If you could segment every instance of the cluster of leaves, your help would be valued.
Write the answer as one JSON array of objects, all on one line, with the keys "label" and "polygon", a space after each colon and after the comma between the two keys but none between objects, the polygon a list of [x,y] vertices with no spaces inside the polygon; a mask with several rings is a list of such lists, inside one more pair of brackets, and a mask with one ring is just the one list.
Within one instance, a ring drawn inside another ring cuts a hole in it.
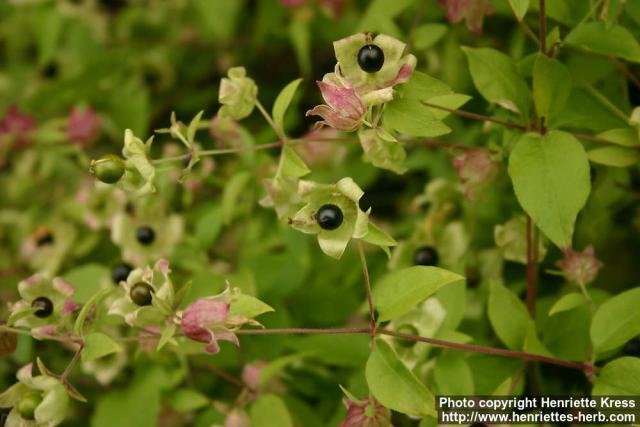
[{"label": "cluster of leaves", "polygon": [[[434,426],[434,395],[640,394],[640,327],[634,255],[639,224],[636,210],[640,143],[639,60],[640,7],[632,0],[470,0],[422,1],[270,0],[260,2],[193,0],[169,2],[14,0],[0,5],[0,182],[0,291],[8,306],[0,308],[0,404],[8,425],[90,425],[305,426]],[[528,369],[525,360],[544,361]]]}]

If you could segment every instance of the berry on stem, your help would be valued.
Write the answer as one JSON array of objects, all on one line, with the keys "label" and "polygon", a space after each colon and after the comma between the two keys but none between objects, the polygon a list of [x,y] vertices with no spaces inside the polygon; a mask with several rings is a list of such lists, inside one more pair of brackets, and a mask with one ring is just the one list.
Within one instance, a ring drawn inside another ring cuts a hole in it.
[{"label": "berry on stem", "polygon": [[110,184],[118,182],[125,172],[125,165],[123,160],[119,157],[115,155],[106,155],[97,160],[93,160],[90,168],[90,172],[95,175],[97,179],[105,183]]},{"label": "berry on stem", "polygon": [[133,268],[130,264],[123,262],[114,266],[112,270],[111,275],[112,279],[115,284],[118,284],[122,281],[126,281],[129,275]]},{"label": "berry on stem", "polygon": [[[418,330],[413,326],[409,324],[406,324],[401,326],[396,330],[400,333],[411,335],[419,335]],[[418,342],[416,341],[403,339],[399,339],[398,342],[399,345],[406,348],[410,348],[414,346]]]},{"label": "berry on stem", "polygon": [[33,313],[36,317],[43,318],[49,317],[53,312],[53,303],[49,298],[45,297],[38,297],[32,301],[31,306],[37,310]]},{"label": "berry on stem", "polygon": [[342,224],[343,220],[343,214],[341,209],[337,206],[333,204],[325,204],[320,207],[315,215],[315,219],[320,227],[325,230],[335,230]]},{"label": "berry on stem", "polygon": [[43,399],[40,393],[36,392],[31,392],[22,397],[18,403],[17,408],[18,412],[23,419],[28,420],[35,420],[35,411],[38,406],[42,401]]},{"label": "berry on stem", "polygon": [[130,297],[132,301],[136,304],[140,306],[146,306],[151,304],[152,300],[153,288],[148,284],[144,282],[139,282],[132,286],[130,293]]},{"label": "berry on stem", "polygon": [[136,231],[136,238],[139,243],[143,245],[149,245],[153,243],[155,239],[155,231],[151,227],[147,226],[140,226]]},{"label": "berry on stem", "polygon": [[368,73],[374,73],[380,70],[384,63],[384,54],[381,48],[373,44],[369,44],[362,47],[359,51],[357,56],[357,60],[359,65],[362,70]]},{"label": "berry on stem", "polygon": [[430,266],[434,266],[438,264],[439,258],[438,254],[435,248],[428,246],[422,246],[415,251],[414,256],[414,261],[415,265]]}]

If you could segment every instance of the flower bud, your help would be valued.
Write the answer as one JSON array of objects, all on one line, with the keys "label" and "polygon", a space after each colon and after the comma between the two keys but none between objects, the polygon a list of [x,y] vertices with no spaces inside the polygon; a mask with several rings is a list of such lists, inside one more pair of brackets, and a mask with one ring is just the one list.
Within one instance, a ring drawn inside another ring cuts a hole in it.
[{"label": "flower bud", "polygon": [[594,281],[603,264],[595,257],[593,246],[589,245],[582,252],[571,249],[564,250],[564,258],[556,263],[561,270],[566,280],[571,283],[582,285],[586,285]]},{"label": "flower bud", "polygon": [[470,201],[475,201],[478,195],[487,185],[493,181],[498,171],[498,164],[492,157],[490,151],[484,148],[471,148],[466,150],[460,155],[453,159],[453,164],[457,172],[464,189],[465,195]]},{"label": "flower bud", "polygon": [[119,157],[115,155],[106,155],[99,159],[91,162],[90,172],[95,175],[97,179],[105,183],[110,184],[118,182],[125,172],[125,165],[123,160]]}]

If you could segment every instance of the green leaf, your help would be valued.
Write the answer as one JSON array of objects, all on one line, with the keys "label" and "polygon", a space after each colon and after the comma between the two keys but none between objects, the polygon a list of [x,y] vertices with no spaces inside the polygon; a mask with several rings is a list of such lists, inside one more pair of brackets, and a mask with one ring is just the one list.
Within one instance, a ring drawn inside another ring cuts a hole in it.
[{"label": "green leaf", "polygon": [[566,104],[572,89],[572,80],[568,70],[562,63],[543,54],[539,53],[536,58],[533,70],[533,95],[537,113],[539,117],[544,117],[548,119],[555,116],[562,111]]},{"label": "green leaf", "polygon": [[249,412],[252,423],[252,427],[293,427],[293,422],[286,406],[281,398],[273,394],[266,394],[257,398],[252,405]]},{"label": "green leaf", "polygon": [[434,405],[434,396],[399,359],[389,344],[382,340],[378,339],[376,345],[367,362],[365,372],[367,383],[372,394],[383,406],[408,415],[419,416],[436,415]]},{"label": "green leaf", "polygon": [[234,315],[240,315],[252,318],[265,313],[276,311],[271,306],[254,297],[244,294],[240,294],[236,300],[231,303],[230,313]]},{"label": "green leaf", "polygon": [[604,366],[595,379],[592,391],[592,396],[632,395],[636,396],[640,394],[640,358],[632,357],[622,357],[611,362]]},{"label": "green leaf", "polygon": [[491,325],[499,338],[510,350],[522,350],[524,346],[532,322],[525,305],[520,299],[504,286],[497,282],[492,282],[490,286],[490,291],[488,303],[488,314]]},{"label": "green leaf", "polygon": [[122,347],[106,334],[98,332],[94,332],[84,336],[84,348],[81,354],[81,358],[83,362],[86,362],[101,358],[110,354],[122,351]]},{"label": "green leaf", "polygon": [[443,135],[448,133],[452,130],[447,126],[432,113],[430,108],[426,106],[419,101],[414,99],[397,99],[385,105],[384,114],[384,121],[385,125],[399,132],[409,136],[422,137],[433,137]]},{"label": "green leaf", "polygon": [[178,412],[182,413],[186,413],[195,411],[211,404],[209,398],[198,391],[193,389],[183,388],[171,392],[169,402],[172,408]]},{"label": "green leaf", "polygon": [[284,116],[292,100],[294,95],[302,80],[301,77],[291,82],[281,90],[274,103],[272,111],[273,120],[277,129],[284,134]]},{"label": "green leaf", "polygon": [[476,87],[480,93],[487,101],[495,103],[524,117],[528,117],[531,100],[531,95],[528,85],[522,76],[518,74],[515,62],[505,54],[490,48],[475,48],[464,47],[463,49],[468,59],[471,76]]},{"label": "green leaf", "polygon": [[200,111],[191,121],[187,129],[187,140],[191,146],[192,145],[193,145],[195,141],[195,136],[199,126],[202,116],[204,113],[204,111]]},{"label": "green leaf", "polygon": [[620,293],[605,302],[598,308],[593,317],[590,333],[594,349],[597,353],[601,353],[621,347],[625,343],[632,338],[640,334],[640,302],[640,287]]},{"label": "green leaf", "polygon": [[600,54],[617,56],[635,62],[640,62],[640,46],[630,31],[619,25],[613,25],[609,29],[604,22],[597,21],[582,24],[572,30],[567,36],[565,40],[567,44]]},{"label": "green leaf", "polygon": [[463,276],[437,267],[427,266],[413,266],[390,273],[383,277],[376,285],[373,292],[373,299],[379,314],[378,320],[381,322],[393,319],[401,316],[446,285],[465,280]]},{"label": "green leaf", "polygon": [[640,139],[637,130],[632,128],[620,128],[618,129],[613,129],[603,132],[602,132],[596,136],[607,140],[613,143],[623,146],[635,147],[640,146]]},{"label": "green leaf", "polygon": [[160,351],[173,337],[175,333],[177,327],[175,323],[168,324],[170,325],[162,327],[162,332],[155,351]]},{"label": "green leaf", "polygon": [[249,184],[253,176],[247,171],[240,171],[231,177],[225,184],[222,199],[222,215],[224,224],[230,224],[236,214],[237,214],[239,206],[239,201],[246,192],[246,188]]},{"label": "green leaf", "polygon": [[105,297],[111,292],[111,289],[106,288],[102,289],[91,297],[82,307],[74,323],[74,333],[79,336],[83,336],[83,329],[84,323],[92,308]]},{"label": "green leaf", "polygon": [[509,0],[509,3],[518,21],[522,21],[528,10],[530,1],[528,0]]},{"label": "green leaf", "polygon": [[582,145],[570,134],[558,131],[551,131],[543,137],[537,134],[526,134],[521,136],[510,156],[508,169],[519,203],[545,235],[560,248],[570,247],[576,216],[586,203],[591,188],[589,165],[586,153]]},{"label": "green leaf", "polygon": [[614,146],[606,146],[589,150],[587,154],[590,161],[607,166],[623,168],[636,165],[640,162],[640,154],[636,149]]},{"label": "green leaf", "polygon": [[447,95],[452,94],[453,92],[449,85],[420,71],[414,71],[409,80],[405,83],[397,86],[398,97],[408,99],[421,100],[425,101],[436,96]]},{"label": "green leaf", "polygon": [[371,222],[369,220],[368,227],[368,232],[362,239],[362,240],[377,246],[381,248],[389,257],[390,255],[389,247],[396,246],[397,242],[383,230]]},{"label": "green leaf", "polygon": [[438,390],[438,395],[474,395],[474,390],[473,375],[466,358],[463,354],[459,353],[446,352],[437,357],[434,369],[434,377]]},{"label": "green leaf", "polygon": [[223,225],[223,215],[222,208],[219,203],[202,204],[202,210],[196,220],[194,225],[195,229],[193,234],[200,247],[204,249],[209,248],[216,240],[219,235]]},{"label": "green leaf", "polygon": [[[469,101],[471,97],[467,95],[461,94],[452,93],[452,94],[441,95],[435,96],[427,100],[429,103],[450,109],[457,109]],[[442,109],[431,107],[429,107],[430,110],[436,118],[442,120],[450,115],[451,113]]]},{"label": "green leaf", "polygon": [[431,47],[444,37],[448,30],[448,26],[446,25],[435,23],[429,23],[417,27],[413,33],[413,47],[417,50],[424,50]]},{"label": "green leaf", "polygon": [[289,26],[289,36],[296,55],[297,61],[302,75],[308,75],[311,70],[311,34],[308,20],[302,19],[292,19]]},{"label": "green leaf", "polygon": [[64,274],[63,279],[72,285],[75,289],[73,300],[78,303],[83,304],[87,302],[94,295],[101,290],[101,286],[104,282],[111,284],[111,278],[109,269],[102,265],[96,264],[84,264],[70,270]]},{"label": "green leaf", "polygon": [[581,293],[574,292],[567,294],[562,297],[553,305],[549,311],[548,315],[551,316],[558,313],[570,310],[583,305],[588,302],[585,296]]},{"label": "green leaf", "polygon": [[286,176],[295,177],[301,177],[311,172],[310,170],[294,149],[286,145],[283,150],[279,165],[279,172]]}]

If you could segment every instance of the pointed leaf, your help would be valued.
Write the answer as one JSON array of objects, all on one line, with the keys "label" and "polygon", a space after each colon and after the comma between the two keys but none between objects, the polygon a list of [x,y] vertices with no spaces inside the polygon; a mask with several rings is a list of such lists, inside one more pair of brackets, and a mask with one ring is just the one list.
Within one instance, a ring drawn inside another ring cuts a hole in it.
[{"label": "pointed leaf", "polygon": [[571,247],[574,224],[578,213],[586,203],[591,188],[589,165],[586,153],[582,145],[570,134],[558,131],[551,131],[543,137],[537,134],[526,134],[521,136],[510,156],[508,168],[519,203],[545,235],[560,248]]},{"label": "pointed leaf", "polygon": [[272,111],[273,120],[278,130],[284,133],[284,129],[283,127],[285,114],[291,102],[296,91],[302,80],[301,77],[291,82],[281,90],[274,103]]},{"label": "pointed leaf", "polygon": [[436,415],[434,406],[435,402],[432,394],[398,358],[396,354],[387,342],[379,339],[366,364],[365,372],[367,383],[372,394],[383,406],[408,415],[419,416]]},{"label": "pointed leaf", "polygon": [[98,332],[94,332],[84,336],[84,348],[81,355],[82,361],[85,362],[101,358],[110,354],[122,351],[122,347],[110,337],[103,333]]},{"label": "pointed leaf", "polygon": [[443,287],[456,282],[464,281],[464,277],[455,273],[437,267],[427,266],[414,266],[393,272],[385,276],[376,284],[373,294],[373,299],[379,314],[379,322],[395,319],[404,314]]}]

